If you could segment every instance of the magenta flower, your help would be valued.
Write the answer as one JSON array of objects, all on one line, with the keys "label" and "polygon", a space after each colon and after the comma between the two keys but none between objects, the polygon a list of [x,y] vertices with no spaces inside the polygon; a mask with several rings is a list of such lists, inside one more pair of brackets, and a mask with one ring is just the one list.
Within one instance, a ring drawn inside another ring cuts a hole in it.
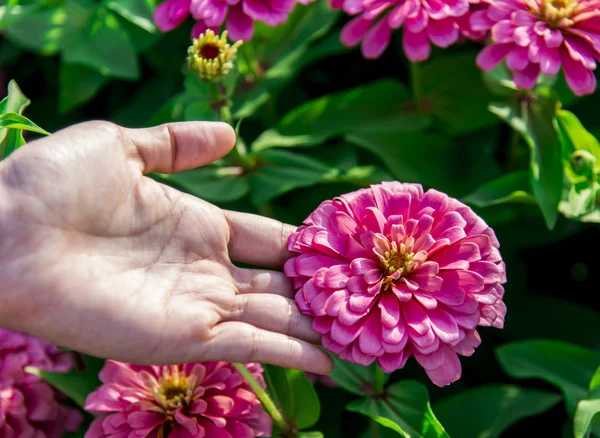
[{"label": "magenta flower", "polygon": [[357,15],[342,30],[340,38],[344,45],[352,47],[362,42],[361,48],[363,56],[370,59],[378,58],[388,46],[393,31],[404,26],[403,37],[403,49],[407,57],[414,62],[423,61],[429,58],[431,50],[431,44],[445,48],[456,42],[460,35],[460,28],[456,19],[468,13],[470,5],[470,0],[332,0],[332,8],[342,8],[348,15]]},{"label": "magenta flower", "polygon": [[187,19],[190,13],[190,8],[191,0],[167,0],[157,6],[154,12],[153,16],[156,26],[163,32],[167,32],[177,27]]},{"label": "magenta flower", "polygon": [[593,72],[596,67],[596,60],[600,59],[600,0],[497,0],[492,2],[487,10],[476,13],[471,19],[472,26],[480,30],[491,29],[492,44],[484,49],[479,55],[477,61],[478,66],[484,70],[491,70],[505,58],[509,69],[513,70],[515,84],[522,89],[531,89],[536,83],[540,73],[550,76],[557,74],[562,66],[568,84],[576,95],[592,94],[596,87],[596,80]]},{"label": "magenta flower", "polygon": [[283,24],[297,3],[306,4],[313,0],[167,0],[159,5],[154,12],[154,20],[160,30],[165,31],[171,30],[179,25],[191,14],[196,21],[191,37],[196,38],[208,29],[212,29],[216,33],[220,33],[219,29],[224,23],[232,40],[250,40],[254,30],[254,21],[262,22],[272,26]]},{"label": "magenta flower", "polygon": [[[90,412],[105,415],[95,420],[86,434],[86,438],[114,438],[118,437],[155,438],[194,438],[198,437],[225,438],[250,438],[271,435],[271,419],[262,409],[260,402],[249,386],[231,364],[224,362],[202,362],[173,366],[137,366],[108,360],[99,375],[103,385],[87,397],[85,408]],[[262,368],[257,364],[245,365],[264,388]]]},{"label": "magenta flower", "polygon": [[387,182],[341,196],[332,201],[324,201],[289,239],[288,249],[301,254],[285,262],[285,273],[294,280],[297,304],[303,313],[313,316],[313,329],[322,335],[322,345],[343,359],[366,366],[376,360],[382,369],[389,372],[402,368],[411,354],[422,365],[433,382],[442,387],[460,378],[462,368],[457,355],[471,356],[480,342],[476,326],[503,327],[506,308],[502,300],[505,268],[498,250],[499,244],[491,228],[466,205],[435,190],[424,193],[420,185]]},{"label": "magenta flower", "polygon": [[67,372],[72,366],[70,355],[59,350],[54,346],[42,340],[20,333],[0,328],[0,438],[61,438],[65,431],[77,431],[83,421],[83,415],[75,409],[60,404],[61,395],[38,377],[24,371],[29,366],[52,372]]}]

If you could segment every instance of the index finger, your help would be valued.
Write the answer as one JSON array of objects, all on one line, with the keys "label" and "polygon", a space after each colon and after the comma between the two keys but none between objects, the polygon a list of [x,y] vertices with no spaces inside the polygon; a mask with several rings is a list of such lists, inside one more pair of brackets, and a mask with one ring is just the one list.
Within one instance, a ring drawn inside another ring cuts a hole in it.
[{"label": "index finger", "polygon": [[296,230],[294,226],[261,216],[230,211],[223,211],[229,224],[230,230],[229,253],[232,260],[260,266],[280,267],[294,254],[287,250],[287,242],[290,235]]}]

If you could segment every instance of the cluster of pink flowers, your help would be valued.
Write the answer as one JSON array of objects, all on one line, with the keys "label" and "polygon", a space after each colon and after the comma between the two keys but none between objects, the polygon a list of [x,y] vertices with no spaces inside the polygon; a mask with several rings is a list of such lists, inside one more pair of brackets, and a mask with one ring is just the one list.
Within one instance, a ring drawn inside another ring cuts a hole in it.
[{"label": "cluster of pink flowers", "polygon": [[157,6],[154,12],[154,20],[157,26],[161,31],[166,32],[175,28],[185,21],[190,15],[197,21],[192,31],[192,38],[196,38],[208,29],[212,29],[217,35],[223,22],[232,40],[249,40],[252,36],[254,29],[254,21],[264,22],[270,26],[276,26],[285,22],[297,3],[305,4],[313,0],[167,0]]},{"label": "cluster of pink flowers", "polygon": [[596,86],[595,76],[596,60],[600,59],[600,0],[381,0],[332,0],[332,7],[342,9],[350,15],[357,15],[342,29],[341,42],[352,47],[362,41],[362,53],[367,58],[378,58],[388,45],[393,30],[403,27],[403,49],[409,59],[414,62],[428,59],[432,44],[444,48],[458,41],[461,35],[484,42],[489,37],[491,42],[478,57],[478,66],[484,70],[490,70],[506,58],[507,65],[514,73],[514,80],[517,86],[524,89],[531,89],[537,82],[540,73],[550,76],[556,75],[562,67],[568,83],[576,95],[592,94]]},{"label": "cluster of pink flowers", "polygon": [[461,365],[457,355],[470,356],[481,342],[476,326],[503,327],[506,308],[502,300],[506,278],[504,264],[498,250],[499,244],[491,228],[467,206],[435,190],[423,191],[421,185],[390,182],[353,192],[321,204],[289,239],[288,249],[299,254],[286,262],[285,272],[294,282],[297,304],[303,313],[313,316],[313,329],[322,335],[323,346],[344,359],[366,366],[376,360],[383,371],[390,372],[402,368],[410,356],[414,356],[435,384],[442,386],[457,380],[461,374]]},{"label": "cluster of pink flowers", "polygon": [[[260,402],[255,394],[232,364],[224,362],[202,362],[173,366],[137,366],[108,360],[99,375],[103,385],[87,397],[85,408],[90,412],[103,415],[94,420],[85,438],[148,437],[190,438],[200,437],[223,438],[251,438],[271,435],[271,419],[262,409]],[[261,385],[265,386],[260,365],[252,363],[245,365]]]},{"label": "cluster of pink flowers", "polygon": [[72,366],[70,354],[61,351],[49,343],[27,335],[0,328],[0,437],[5,438],[61,438],[65,431],[77,431],[83,421],[83,415],[77,410],[59,403],[63,397],[56,391],[38,377],[25,371],[29,366],[52,372],[67,372]]}]

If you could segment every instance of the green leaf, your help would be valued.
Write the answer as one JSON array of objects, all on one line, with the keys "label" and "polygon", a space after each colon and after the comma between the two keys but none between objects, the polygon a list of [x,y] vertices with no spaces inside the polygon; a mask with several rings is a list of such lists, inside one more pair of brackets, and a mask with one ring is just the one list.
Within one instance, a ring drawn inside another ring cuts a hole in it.
[{"label": "green leaf", "polygon": [[[26,107],[30,104],[30,100],[23,94],[16,82],[17,81],[11,80],[8,86],[7,95],[0,103],[0,116],[9,113],[22,114]],[[6,157],[19,147],[25,144],[21,129],[11,129],[0,127],[0,160]]]},{"label": "green leaf", "polygon": [[101,385],[98,375],[104,365],[104,361],[100,359],[88,356],[82,356],[85,364],[85,369],[80,371],[73,370],[67,373],[53,373],[44,371],[31,367],[27,367],[26,371],[32,374],[39,376],[51,385],[72,399],[78,405],[83,407],[86,399],[88,395]]},{"label": "green leaf", "polygon": [[66,47],[63,54],[65,63],[82,64],[99,71],[102,75],[134,80],[139,77],[139,67],[135,49],[128,35],[114,14],[103,8],[98,8],[90,25],[77,36],[73,42]]},{"label": "green leaf", "polygon": [[236,167],[226,168],[204,167],[169,175],[160,175],[160,178],[165,182],[176,186],[193,195],[211,202],[217,202],[222,203],[231,202],[242,198],[249,192],[249,185],[245,177],[242,175],[243,169]]},{"label": "green leaf", "polygon": [[105,4],[107,8],[112,10],[140,28],[150,33],[156,33],[157,29],[152,18],[152,8],[148,1],[144,0],[106,0]]},{"label": "green leaf", "polygon": [[[371,392],[371,387],[375,374],[376,364],[374,363],[369,366],[363,366],[340,359],[338,356],[332,355],[332,358],[334,362],[334,368],[330,376],[335,382],[348,392],[359,395],[369,395]],[[386,378],[386,382],[389,378],[389,374],[385,374]]]},{"label": "green leaf", "polygon": [[44,6],[39,2],[35,2],[35,3],[27,5],[12,4],[0,6],[0,31],[1,31],[20,22],[40,10]]},{"label": "green leaf", "polygon": [[520,107],[515,104],[492,104],[489,108],[491,112],[506,121],[524,137],[531,150],[530,170],[533,192],[541,209],[548,228],[553,229],[558,218],[558,205],[562,197],[563,183],[563,170],[561,146],[556,130],[555,119],[557,104],[555,96],[540,91],[536,98],[529,101],[523,101]]},{"label": "green leaf", "polygon": [[287,114],[278,125],[278,129],[281,134],[288,136],[304,135],[308,131],[312,137],[323,138],[349,133],[366,133],[382,131],[391,129],[412,131],[420,129],[428,125],[430,121],[427,117],[413,112],[412,107],[408,102],[408,94],[404,85],[397,81],[386,79],[346,91],[324,96],[320,98],[306,103]]},{"label": "green leaf", "polygon": [[[312,385],[303,372],[298,370],[281,368],[273,365],[265,365],[265,369],[264,376],[267,384],[267,388],[273,399],[275,404],[279,407],[283,414],[285,421],[299,429],[304,429],[313,426],[318,420],[320,413],[320,406],[319,399]],[[312,435],[305,435],[308,437]]]},{"label": "green leaf", "polygon": [[[4,114],[10,112],[14,113],[21,114],[31,101],[23,94],[15,80],[11,80],[8,85],[7,95],[0,103],[0,114]],[[3,137],[0,135],[0,141]],[[0,130],[0,133],[4,132]]]},{"label": "green leaf", "polygon": [[78,65],[61,63],[59,74],[59,108],[60,112],[67,112],[85,103],[94,97],[107,81],[105,77],[96,70],[82,65]]},{"label": "green leaf", "polygon": [[531,194],[531,186],[529,176],[526,171],[516,171],[502,176],[483,185],[478,188],[472,193],[462,198],[462,202],[482,208],[509,202],[518,203],[536,203],[535,199]]},{"label": "green leaf", "polygon": [[436,403],[434,407],[437,416],[451,436],[463,438],[493,438],[500,437],[504,431],[517,422],[525,418],[543,413],[557,404],[562,399],[560,395],[548,392],[535,390],[512,385],[486,385],[465,391]]},{"label": "green leaf", "polygon": [[73,41],[76,36],[87,24],[91,10],[88,3],[83,0],[66,0],[64,4],[49,8],[42,8],[37,12],[28,14],[19,21],[18,25],[8,27],[4,32],[11,41],[24,48],[38,52],[45,55],[52,55]]},{"label": "green leaf", "polygon": [[575,438],[586,438],[590,435],[592,427],[597,423],[600,412],[600,366],[592,377],[589,388],[589,394],[587,398],[582,400],[578,403],[574,418],[574,432]]},{"label": "green leaf", "polygon": [[25,130],[47,135],[51,134],[41,128],[31,121],[25,117],[19,114],[13,113],[6,113],[0,115],[0,128]]},{"label": "green leaf", "polygon": [[317,160],[288,151],[271,149],[261,151],[257,156],[260,163],[259,169],[252,174],[251,181],[252,191],[251,200],[254,205],[258,206],[289,191],[299,187],[309,187],[329,178],[334,178],[339,175],[339,171]]},{"label": "green leaf", "polygon": [[427,112],[437,117],[443,130],[451,135],[462,134],[495,124],[497,120],[486,110],[491,97],[482,80],[481,71],[475,64],[476,51],[469,53],[452,53],[434,57],[421,66],[417,66],[414,71],[421,76],[422,99]]},{"label": "green leaf", "polygon": [[400,381],[386,388],[384,396],[376,399],[370,398],[361,399],[350,403],[346,408],[353,412],[358,412],[371,418],[383,426],[390,428],[406,438],[421,437],[429,438],[448,437],[448,435],[433,413],[426,388],[420,383],[416,381]]},{"label": "green leaf", "polygon": [[588,393],[588,385],[593,375],[600,363],[600,352],[558,341],[544,340],[529,340],[505,344],[497,348],[496,352],[503,370],[513,378],[536,378],[544,380],[560,388],[564,396],[568,412],[572,415],[575,411],[578,401],[586,397]]},{"label": "green leaf", "polygon": [[307,432],[298,432],[295,436],[298,438],[322,438],[324,437],[323,433],[316,431],[311,431]]},{"label": "green leaf", "polygon": [[393,129],[399,131],[413,131],[423,128],[429,124],[429,118],[414,112],[408,98],[408,92],[403,84],[397,81],[386,79],[346,91],[325,96],[306,103],[289,112],[281,121],[275,131],[269,130],[258,138],[252,146],[255,151],[273,147],[286,146],[311,145],[321,143],[327,138],[348,133],[369,133]]},{"label": "green leaf", "polygon": [[572,152],[578,150],[585,150],[589,152],[600,160],[600,143],[595,136],[585,129],[577,117],[572,112],[565,110],[559,110],[556,115],[559,126],[566,135],[568,140],[565,146]]}]

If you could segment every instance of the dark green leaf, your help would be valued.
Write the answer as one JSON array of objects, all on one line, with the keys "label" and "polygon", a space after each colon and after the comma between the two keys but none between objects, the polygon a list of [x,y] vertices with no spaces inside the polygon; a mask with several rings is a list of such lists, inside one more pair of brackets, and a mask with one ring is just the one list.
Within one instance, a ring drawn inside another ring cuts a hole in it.
[{"label": "dark green leaf", "polygon": [[397,131],[412,131],[420,129],[428,125],[430,121],[427,117],[414,112],[408,100],[408,92],[402,83],[391,80],[381,80],[376,82],[347,91],[325,96],[306,103],[294,109],[283,118],[276,130],[268,130],[253,143],[253,150],[260,150],[272,147],[307,145],[319,144],[329,137],[350,133],[369,133],[393,129]]},{"label": "dark green leaf", "polygon": [[[534,338],[542,338],[555,339],[594,349],[600,348],[600,340],[595,330],[581,330],[581,327],[595,327],[600,319],[600,313],[590,306],[586,306],[569,301],[554,298],[537,296],[531,297],[524,296],[518,299],[510,308],[503,334],[513,339]],[[577,321],[577,324],[556,324],[556,321],[561,319],[568,321]]]},{"label": "dark green leaf", "polygon": [[493,438],[500,437],[502,433],[512,425],[524,418],[541,414],[556,405],[562,398],[559,394],[550,393],[512,385],[486,385],[465,391],[436,403],[434,407],[437,416],[451,436],[463,438]]},{"label": "dark green leaf", "polygon": [[187,96],[183,93],[181,93],[168,100],[165,104],[156,111],[144,125],[150,127],[165,123],[171,122],[184,121],[184,111],[188,102]]},{"label": "dark green leaf", "polygon": [[268,390],[277,406],[281,409],[285,420],[290,424],[295,426],[299,429],[304,429],[313,426],[318,420],[320,413],[320,406],[319,399],[312,385],[303,372],[298,370],[281,368],[271,365],[266,365],[264,374]]},{"label": "dark green leaf", "polygon": [[394,430],[406,438],[429,437],[436,438],[443,437],[448,438],[448,435],[433,413],[430,404],[426,388],[417,381],[400,381],[386,388],[385,394],[381,399],[366,398],[352,402],[346,407],[349,411],[361,413],[371,418],[380,424]]},{"label": "dark green leaf", "polygon": [[482,178],[489,178],[495,171],[496,165],[491,156],[477,144],[467,144],[457,147],[451,143],[450,138],[421,131],[414,131],[408,132],[400,130],[394,131],[375,133],[354,134],[347,136],[348,141],[362,147],[376,155],[387,167],[396,179],[405,182],[417,182],[429,187],[455,194],[464,194],[466,190],[470,190],[480,182]]},{"label": "dark green leaf", "polygon": [[69,111],[93,98],[106,82],[106,78],[96,70],[82,65],[77,65],[62,63],[60,67],[59,80],[59,87],[60,91],[59,98],[59,111],[64,112]]},{"label": "dark green leaf", "polygon": [[501,345],[496,351],[498,358],[503,369],[506,373],[515,378],[538,378],[550,382],[561,389],[565,398],[567,409],[572,416],[575,411],[578,401],[586,397],[588,393],[588,385],[594,373],[600,364],[600,351],[594,351],[578,346],[558,341],[542,340],[529,340]]},{"label": "dark green leaf", "polygon": [[555,226],[558,216],[558,205],[562,197],[563,183],[563,169],[561,145],[556,131],[555,120],[557,102],[554,96],[540,91],[536,98],[529,101],[523,101],[519,107],[515,104],[494,104],[489,107],[490,111],[506,121],[524,137],[531,150],[530,170],[533,192],[543,213],[547,225],[551,230]]},{"label": "dark green leaf", "polygon": [[95,15],[87,29],[83,30],[66,48],[63,55],[66,62],[76,64],[82,64],[95,69],[105,76],[111,76],[134,80],[139,77],[139,67],[135,49],[129,37],[114,14],[103,8],[98,8]]},{"label": "dark green leaf", "polygon": [[531,194],[531,186],[529,176],[526,171],[516,171],[502,176],[479,187],[472,193],[463,198],[462,201],[468,204],[481,208],[509,202],[526,203],[536,203],[535,199]]},{"label": "dark green leaf", "polygon": [[311,186],[329,178],[336,178],[339,174],[339,170],[332,168],[321,162],[314,159],[287,151],[270,149],[262,151],[256,156],[261,163],[259,170],[253,173],[251,178],[252,192],[251,199],[254,205],[258,206],[280,195],[299,187]]},{"label": "dark green leaf", "polygon": [[[359,395],[369,395],[371,392],[371,387],[375,374],[376,364],[374,363],[367,367],[345,361],[334,355],[331,356],[334,362],[334,369],[330,376],[335,382],[347,391]],[[389,379],[389,375],[386,373],[386,379]]]},{"label": "dark green leaf", "polygon": [[178,187],[193,195],[212,202],[231,202],[241,198],[249,192],[249,185],[246,179],[242,174],[243,169],[235,167],[227,168],[204,167],[169,175],[161,175],[160,178],[169,184],[173,184]]},{"label": "dark green leaf", "polygon": [[6,113],[0,115],[0,129],[14,129],[25,130],[35,132],[40,134],[49,135],[50,134],[25,117],[19,114],[13,113]]},{"label": "dark green leaf", "polygon": [[27,368],[26,371],[39,376],[53,386],[69,397],[82,408],[88,395],[101,385],[98,375],[104,364],[103,360],[87,356],[83,356],[84,361],[86,368],[80,371],[71,371],[67,373],[53,373],[44,371],[31,367]]},{"label": "dark green leaf", "polygon": [[120,15],[132,23],[150,33],[154,33],[158,31],[152,19],[152,11],[151,6],[147,0],[105,0],[105,4],[107,8],[112,10]]},{"label": "dark green leaf", "polygon": [[476,53],[461,53],[459,54],[450,54],[434,57],[420,67],[418,66],[412,71],[422,76],[422,94],[423,104],[427,112],[437,117],[443,130],[451,135],[461,134],[495,124],[497,120],[486,110],[490,100],[490,94],[483,83],[480,70],[475,63]]}]

